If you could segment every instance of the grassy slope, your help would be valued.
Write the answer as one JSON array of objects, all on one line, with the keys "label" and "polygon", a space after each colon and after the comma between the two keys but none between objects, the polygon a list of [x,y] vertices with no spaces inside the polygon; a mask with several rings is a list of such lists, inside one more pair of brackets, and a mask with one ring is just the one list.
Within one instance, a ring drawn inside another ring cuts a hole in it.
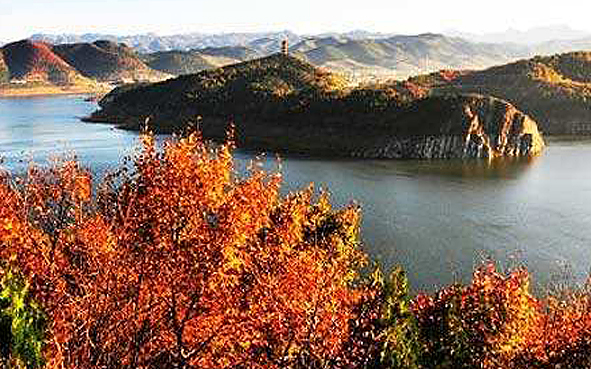
[{"label": "grassy slope", "polygon": [[151,68],[166,73],[174,75],[192,74],[197,73],[203,70],[216,68],[231,64],[238,63],[240,60],[233,59],[221,56],[217,56],[205,54],[195,51],[166,51],[142,55],[142,60]]}]

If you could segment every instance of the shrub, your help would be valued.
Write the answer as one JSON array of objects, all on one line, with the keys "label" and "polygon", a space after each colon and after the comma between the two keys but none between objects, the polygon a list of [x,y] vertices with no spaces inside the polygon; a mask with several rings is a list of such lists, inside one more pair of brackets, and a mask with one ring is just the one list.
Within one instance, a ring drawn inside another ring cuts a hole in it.
[{"label": "shrub", "polygon": [[464,286],[456,284],[445,288],[434,296],[418,295],[413,304],[413,310],[417,318],[419,330],[419,336],[424,348],[423,354],[420,359],[423,367],[452,368],[472,368],[476,367],[493,368],[510,367],[515,357],[531,347],[529,337],[538,336],[540,324],[543,320],[540,304],[529,292],[529,274],[524,270],[517,270],[506,276],[496,271],[494,264],[488,263],[475,271],[471,284]]},{"label": "shrub", "polygon": [[6,363],[12,363],[12,366],[24,366],[28,368],[37,368],[44,364],[42,353],[45,329],[45,317],[41,309],[29,296],[28,284],[18,273],[7,267],[4,272],[1,285],[3,289],[0,293],[0,352],[2,361]]}]

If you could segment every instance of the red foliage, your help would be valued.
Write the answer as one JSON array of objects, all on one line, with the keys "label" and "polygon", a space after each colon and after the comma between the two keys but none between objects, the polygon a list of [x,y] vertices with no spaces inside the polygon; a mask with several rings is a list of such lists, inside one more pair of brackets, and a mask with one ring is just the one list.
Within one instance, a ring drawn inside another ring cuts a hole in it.
[{"label": "red foliage", "polygon": [[358,270],[365,262],[365,255],[357,248],[359,213],[355,206],[333,212],[325,194],[315,202],[312,189],[281,199],[279,193],[280,177],[253,168],[250,177],[243,179],[234,178],[230,144],[212,151],[198,136],[192,135],[157,152],[152,136],[145,136],[141,153],[135,159],[135,170],[122,172],[103,183],[96,196],[92,197],[90,174],[73,162],[62,162],[47,170],[32,168],[24,179],[17,183],[5,176],[0,187],[1,257],[13,259],[31,282],[33,297],[43,305],[52,323],[47,354],[50,367],[149,367],[153,368],[170,367],[280,367],[301,365],[334,365],[347,356],[343,349],[364,290],[353,286]]},{"label": "red foliage", "polygon": [[[4,59],[10,71],[12,78],[36,80],[41,80],[45,81],[50,80],[54,82],[66,82],[64,79],[71,73],[75,73],[74,69],[52,51],[49,44],[42,42],[36,42],[28,40],[23,40],[3,46]],[[58,77],[56,73],[59,73],[62,77]]]},{"label": "red foliage", "polygon": [[455,70],[441,70],[438,72],[439,76],[442,80],[446,82],[450,82],[454,80],[460,76],[461,74],[459,71]]},{"label": "red foliage", "polygon": [[426,88],[414,83],[407,80],[403,82],[403,86],[411,95],[413,99],[419,99],[427,97],[429,90]]},{"label": "red foliage", "polygon": [[528,348],[529,337],[538,333],[542,317],[539,302],[529,294],[529,274],[522,269],[505,276],[497,272],[492,263],[479,268],[474,274],[472,284],[465,286],[453,285],[442,290],[435,297],[420,295],[414,300],[413,309],[417,318],[421,339],[425,345],[425,356],[423,360],[428,363],[441,363],[441,367],[475,367],[479,365],[485,368],[493,368],[508,367],[516,356]]}]

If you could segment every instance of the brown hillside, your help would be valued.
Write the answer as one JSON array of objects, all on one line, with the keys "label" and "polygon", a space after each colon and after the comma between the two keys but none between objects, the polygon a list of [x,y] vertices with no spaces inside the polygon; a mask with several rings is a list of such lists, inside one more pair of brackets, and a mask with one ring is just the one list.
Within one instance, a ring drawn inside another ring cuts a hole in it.
[{"label": "brown hillside", "polygon": [[81,77],[74,68],[54,53],[51,49],[51,45],[41,42],[35,42],[28,40],[23,40],[6,45],[2,49],[5,63],[9,72],[11,79],[44,82],[59,85],[65,85],[74,84]]},{"label": "brown hillside", "polygon": [[144,80],[159,80],[164,79],[167,75],[153,70],[141,61],[132,49],[123,44],[119,44],[108,41],[98,41],[91,43],[63,44],[52,47],[54,52],[60,56],[84,75],[102,81],[108,81],[131,80],[137,81]]},{"label": "brown hillside", "polygon": [[591,111],[590,107],[591,97],[591,52],[575,52],[545,57],[536,57],[479,71],[445,72],[449,78],[442,78],[442,72],[410,78],[409,81],[429,89],[431,93],[475,93],[492,95],[510,102],[537,121],[544,132],[550,134],[591,134]]}]

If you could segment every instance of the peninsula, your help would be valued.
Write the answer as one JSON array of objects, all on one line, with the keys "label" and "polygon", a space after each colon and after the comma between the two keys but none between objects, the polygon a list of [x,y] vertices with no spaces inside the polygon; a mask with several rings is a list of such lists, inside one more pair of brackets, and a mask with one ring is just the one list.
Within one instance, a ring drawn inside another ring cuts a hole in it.
[{"label": "peninsula", "polygon": [[345,79],[294,57],[282,54],[275,54],[267,57],[151,84],[142,84],[117,88],[99,102],[100,109],[88,117],[87,121],[113,123],[125,129],[140,130],[148,117],[150,127],[157,132],[180,132],[190,127],[198,127],[206,138],[224,140],[229,122],[234,124],[239,145],[247,148],[313,156],[330,156],[376,158],[451,158],[537,155],[543,149],[544,143],[534,121],[507,102],[493,97],[471,94],[425,95],[420,87],[411,83],[388,86],[350,88]]}]

